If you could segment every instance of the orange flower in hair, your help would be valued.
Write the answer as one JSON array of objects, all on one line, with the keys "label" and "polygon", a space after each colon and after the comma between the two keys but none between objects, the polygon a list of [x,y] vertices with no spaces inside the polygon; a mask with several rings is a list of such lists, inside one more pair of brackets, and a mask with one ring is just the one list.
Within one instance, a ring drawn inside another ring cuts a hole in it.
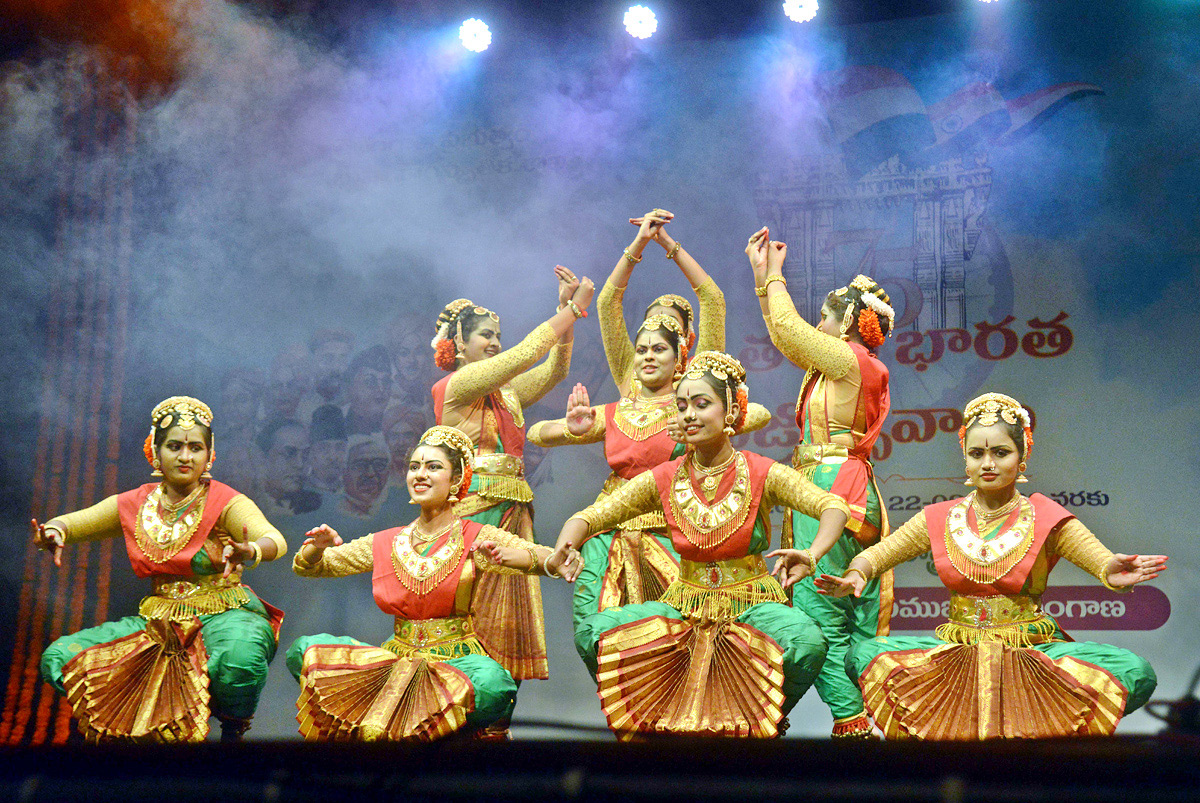
[{"label": "orange flower in hair", "polygon": [[858,328],[864,344],[870,348],[875,348],[885,343],[885,337],[882,331],[878,315],[874,309],[866,307],[859,313]]},{"label": "orange flower in hair", "polygon": [[455,343],[449,339],[440,339],[435,346],[435,365],[444,371],[454,371],[457,366],[457,349]]},{"label": "orange flower in hair", "polygon": [[696,339],[696,335],[692,332],[689,331],[687,335],[686,349],[686,353],[690,353],[695,345]]},{"label": "orange flower in hair", "polygon": [[741,432],[746,419],[749,405],[748,398],[748,391],[745,385],[740,385],[736,392],[736,401],[739,407],[739,415],[734,426],[735,432]]},{"label": "orange flower in hair", "polygon": [[154,433],[153,428],[145,440],[143,446],[143,451],[148,463],[153,465],[154,457],[153,437]]}]

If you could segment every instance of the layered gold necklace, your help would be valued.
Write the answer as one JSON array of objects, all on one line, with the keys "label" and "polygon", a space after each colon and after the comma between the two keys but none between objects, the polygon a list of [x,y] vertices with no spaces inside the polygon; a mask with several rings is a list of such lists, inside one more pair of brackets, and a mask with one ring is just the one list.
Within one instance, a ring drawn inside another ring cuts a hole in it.
[{"label": "layered gold necklace", "polygon": [[670,420],[676,415],[675,398],[673,394],[656,397],[643,396],[640,392],[641,384],[635,379],[630,395],[621,399],[618,403],[613,417],[618,429],[627,436],[636,441],[642,441],[662,431]]},{"label": "layered gold necklace", "polygon": [[[701,549],[709,549],[719,546],[741,527],[746,520],[750,505],[750,485],[748,464],[744,454],[735,451],[733,457],[720,469],[722,476],[732,464],[736,473],[732,486],[725,496],[708,505],[695,494],[689,467],[696,466],[692,457],[682,460],[673,480],[670,501],[672,513],[684,536],[691,544]],[[721,475],[715,475],[718,487]]]},{"label": "layered gold necklace", "polygon": [[165,486],[161,484],[151,491],[139,509],[135,526],[135,541],[149,560],[154,563],[163,563],[174,557],[191,541],[203,516],[207,495],[207,485],[202,483],[185,498],[173,504],[166,499]]},{"label": "layered gold necklace", "polygon": [[[983,584],[990,584],[1004,576],[1026,556],[1034,540],[1034,509],[1028,499],[1018,494],[1000,509],[981,514],[975,492],[953,506],[947,515],[945,543],[948,556],[953,566],[968,579]],[[976,524],[973,529],[969,523],[967,513],[972,506],[976,510]],[[1015,509],[1017,513],[1015,521],[1007,527],[1003,526],[1004,517],[1010,516]],[[996,535],[985,539],[987,532],[981,533],[984,529],[991,529]],[[990,528],[992,522],[1000,522],[998,528]]]},{"label": "layered gold necklace", "polygon": [[[432,535],[419,532],[416,521],[402,529],[393,540],[392,561],[396,576],[404,587],[420,596],[428,594],[443,582],[458,565],[463,554],[464,544],[461,519],[456,518],[446,528]],[[417,552],[415,542],[426,544],[448,535],[445,543],[428,555],[422,555]]]}]

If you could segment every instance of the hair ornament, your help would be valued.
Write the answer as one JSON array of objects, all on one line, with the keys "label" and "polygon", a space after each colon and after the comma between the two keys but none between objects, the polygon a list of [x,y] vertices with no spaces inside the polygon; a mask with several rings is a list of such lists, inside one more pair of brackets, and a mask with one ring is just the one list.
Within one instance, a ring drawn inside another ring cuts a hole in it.
[{"label": "hair ornament", "polygon": [[1015,399],[1004,394],[994,393],[986,393],[970,401],[963,410],[963,425],[960,430],[960,445],[964,444],[966,430],[976,422],[983,426],[992,426],[1001,420],[1010,425],[1019,425],[1023,428],[1025,444],[1024,457],[1027,459],[1031,453],[1033,445],[1032,428],[1032,419],[1028,411]]},{"label": "hair ornament", "polygon": [[685,324],[686,328],[690,331],[691,327],[690,322],[694,319],[693,309],[689,301],[681,296],[676,294],[663,294],[658,297],[651,303],[650,307],[661,306],[673,306],[683,309],[686,321],[690,323]]},{"label": "hair ornament", "polygon": [[639,327],[638,332],[650,330],[667,329],[673,332],[681,339],[685,338],[685,333],[683,328],[678,319],[673,316],[665,314],[656,314],[647,317]]},{"label": "hair ornament", "polygon": [[151,413],[152,429],[165,429],[175,425],[187,430],[192,428],[198,423],[210,429],[213,421],[213,414],[210,408],[204,403],[192,397],[186,396],[174,396],[161,401]]}]

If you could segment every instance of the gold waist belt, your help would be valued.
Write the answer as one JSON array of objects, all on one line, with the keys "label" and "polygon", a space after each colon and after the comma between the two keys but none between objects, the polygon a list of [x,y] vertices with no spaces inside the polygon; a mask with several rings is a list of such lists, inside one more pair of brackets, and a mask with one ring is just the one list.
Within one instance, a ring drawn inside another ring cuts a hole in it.
[{"label": "gold waist belt", "polygon": [[493,453],[489,454],[476,455],[474,462],[474,471],[483,474],[517,478],[524,478],[524,471],[522,458],[512,454]]},{"label": "gold waist belt", "polygon": [[744,557],[703,563],[680,559],[680,580],[686,583],[712,589],[743,584],[768,574],[764,558],[760,555],[756,554]]},{"label": "gold waist belt", "polygon": [[469,617],[461,616],[418,620],[396,619],[394,631],[395,640],[415,649],[423,649],[447,643],[473,639],[475,634]]},{"label": "gold waist belt", "polygon": [[154,594],[144,598],[139,605],[139,614],[147,619],[166,619],[178,622],[187,622],[197,616],[215,614],[243,606],[250,602],[250,595],[241,583],[240,572],[228,577],[217,574],[188,577],[168,575],[154,577]]},{"label": "gold waist belt", "polygon": [[683,559],[680,563],[680,578],[669,586],[659,601],[676,608],[690,621],[732,621],[755,605],[767,602],[787,603],[781,585],[766,570],[766,564],[760,554],[740,558],[702,563]]},{"label": "gold waist belt", "polygon": [[[659,510],[638,516],[620,523],[615,529],[621,531],[629,531],[662,530],[666,529],[666,522],[663,512]],[[602,500],[629,482],[612,472],[607,479],[596,501]]]},{"label": "gold waist belt", "polygon": [[850,447],[836,443],[814,444],[802,442],[795,447],[792,457],[792,464],[793,468],[799,469],[823,463],[841,463],[848,459]]},{"label": "gold waist belt", "polygon": [[488,454],[476,455],[474,462],[474,469],[477,480],[475,491],[479,496],[491,501],[513,501],[527,503],[533,501],[533,491],[525,479],[522,459],[516,455],[497,453]]},{"label": "gold waist belt", "polygon": [[1039,597],[1020,595],[971,596],[954,593],[951,599],[949,621],[936,629],[935,634],[945,641],[970,645],[982,642],[1002,642],[1014,647],[1026,647],[1053,641],[1057,629],[1054,621],[1042,612]]}]

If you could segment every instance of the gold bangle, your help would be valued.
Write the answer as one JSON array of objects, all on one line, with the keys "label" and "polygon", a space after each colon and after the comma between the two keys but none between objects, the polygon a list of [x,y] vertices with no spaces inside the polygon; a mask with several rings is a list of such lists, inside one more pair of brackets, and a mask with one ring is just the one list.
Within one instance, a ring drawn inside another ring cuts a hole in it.
[{"label": "gold bangle", "polygon": [[865,582],[869,582],[870,580],[865,573],[861,570],[857,568],[853,567],[848,567],[841,578],[845,579],[850,572],[856,572],[863,578]]},{"label": "gold bangle", "polygon": [[761,286],[756,286],[754,291],[757,296],[761,297],[765,297],[767,294],[767,287],[765,284]]},{"label": "gold bangle", "polygon": [[643,259],[640,257],[636,257],[630,253],[627,248],[623,250],[624,257],[632,263],[634,264],[639,263]]},{"label": "gold bangle", "polygon": [[532,562],[530,568],[531,573],[537,573],[539,566],[539,560],[536,551],[533,546],[525,546],[524,548],[528,553]]},{"label": "gold bangle", "polygon": [[678,253],[681,247],[680,243],[677,240],[674,246],[666,255],[666,258],[669,260],[674,259]]},{"label": "gold bangle", "polygon": [[573,299],[567,301],[567,307],[569,307],[576,319],[579,319],[586,316],[586,314]]},{"label": "gold bangle", "polygon": [[787,286],[786,278],[782,275],[773,275],[766,278],[762,286],[762,295],[766,295],[767,289],[772,282],[782,282],[785,290]]},{"label": "gold bangle", "polygon": [[548,568],[548,560],[553,555],[553,551],[548,551],[544,558],[542,559],[541,563],[542,575],[549,577],[557,576],[552,574]]},{"label": "gold bangle", "polygon": [[817,568],[817,561],[810,549],[806,549],[800,550],[801,556],[805,557],[810,568],[815,572]]},{"label": "gold bangle", "polygon": [[254,551],[254,561],[248,565],[244,566],[244,568],[252,569],[258,566],[262,558],[262,550],[256,541],[254,541],[249,544]]}]

